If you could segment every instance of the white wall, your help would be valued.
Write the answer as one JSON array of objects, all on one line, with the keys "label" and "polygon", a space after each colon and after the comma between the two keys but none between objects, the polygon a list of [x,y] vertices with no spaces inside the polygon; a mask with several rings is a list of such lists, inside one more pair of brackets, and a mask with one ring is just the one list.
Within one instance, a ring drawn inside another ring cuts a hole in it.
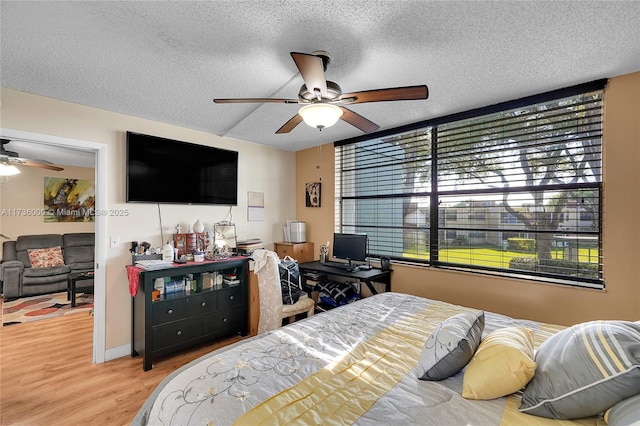
[{"label": "white wall", "polygon": [[[106,285],[106,349],[122,348],[130,343],[130,300],[125,268],[132,261],[128,251],[130,241],[147,241],[154,245],[161,245],[158,204],[125,204],[125,132],[131,131],[239,151],[238,206],[231,208],[232,218],[228,216],[229,206],[160,205],[165,240],[179,222],[185,227],[199,219],[208,227],[220,220],[232,220],[236,225],[239,238],[257,237],[263,240],[267,248],[271,248],[274,241],[281,240],[281,227],[295,212],[295,194],[291,189],[295,181],[295,154],[255,144],[152,121],[82,106],[2,88],[0,88],[2,128],[108,144],[107,173],[107,209],[126,212],[126,216],[107,216],[107,233],[111,236],[120,236],[120,248],[107,248]],[[247,195],[248,191],[265,193],[265,218],[263,222],[247,222]],[[4,233],[2,220],[0,216],[0,233]],[[8,202],[2,199],[0,206]]]}]

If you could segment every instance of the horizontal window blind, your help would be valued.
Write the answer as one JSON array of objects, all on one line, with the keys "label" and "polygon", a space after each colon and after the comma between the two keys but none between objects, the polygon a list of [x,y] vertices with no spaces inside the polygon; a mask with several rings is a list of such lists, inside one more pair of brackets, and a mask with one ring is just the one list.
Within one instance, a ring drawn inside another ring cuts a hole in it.
[{"label": "horizontal window blind", "polygon": [[450,121],[437,119],[434,124],[379,136],[336,145],[336,231],[368,234],[370,256],[386,255],[398,260],[427,263],[436,266],[553,280],[574,285],[603,288],[601,237],[602,210],[602,89],[561,97],[499,110],[492,106],[486,114],[479,113]]},{"label": "horizontal window blind", "polygon": [[415,260],[423,260],[427,257],[425,250],[428,239],[428,224],[424,219],[429,207],[431,187],[431,129],[427,128],[396,135],[363,141],[336,148],[336,231],[346,233],[367,233],[369,242],[369,254],[374,255],[384,255]]},{"label": "horizontal window blind", "polygon": [[602,110],[600,93],[569,98],[547,103],[438,126],[438,191],[486,188],[497,189],[592,182],[600,182],[601,169]]}]

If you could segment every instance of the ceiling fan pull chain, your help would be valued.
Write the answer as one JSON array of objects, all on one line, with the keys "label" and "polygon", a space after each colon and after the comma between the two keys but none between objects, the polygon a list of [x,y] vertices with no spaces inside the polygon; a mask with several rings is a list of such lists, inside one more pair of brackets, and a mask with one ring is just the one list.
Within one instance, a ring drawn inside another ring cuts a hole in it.
[{"label": "ceiling fan pull chain", "polygon": [[316,169],[318,170],[319,174],[319,179],[320,183],[322,179],[321,173],[322,175],[321,166],[321,156],[320,137],[320,133],[322,130],[322,128],[319,128],[318,138],[317,147],[317,162]]}]

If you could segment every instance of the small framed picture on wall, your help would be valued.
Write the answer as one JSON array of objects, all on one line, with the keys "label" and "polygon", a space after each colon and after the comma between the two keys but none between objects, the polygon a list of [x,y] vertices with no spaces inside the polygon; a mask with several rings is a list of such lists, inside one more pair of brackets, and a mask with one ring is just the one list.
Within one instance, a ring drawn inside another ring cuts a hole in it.
[{"label": "small framed picture on wall", "polygon": [[321,207],[321,182],[310,182],[306,184],[306,207]]}]

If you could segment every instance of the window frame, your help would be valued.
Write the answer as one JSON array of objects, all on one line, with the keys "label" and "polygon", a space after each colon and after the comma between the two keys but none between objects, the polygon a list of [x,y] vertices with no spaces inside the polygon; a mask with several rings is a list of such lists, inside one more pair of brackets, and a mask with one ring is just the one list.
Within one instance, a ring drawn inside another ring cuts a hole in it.
[{"label": "window frame", "polygon": [[[512,270],[504,267],[498,268],[456,264],[439,259],[438,252],[439,243],[448,239],[452,232],[463,238],[496,232],[495,228],[473,228],[474,222],[480,223],[485,220],[478,218],[487,214],[456,208],[455,213],[457,219],[468,220],[469,227],[460,226],[446,227],[439,222],[449,220],[445,217],[447,210],[439,207],[442,196],[463,194],[470,195],[487,192],[482,190],[450,191],[438,189],[438,126],[457,121],[484,116],[588,93],[604,91],[607,80],[603,79],[541,94],[437,118],[336,142],[336,201],[335,224],[336,232],[367,232],[355,223],[345,227],[341,210],[344,200],[361,198],[357,194],[353,197],[345,197],[342,193],[343,182],[337,182],[341,176],[340,166],[342,159],[338,158],[344,146],[373,140],[400,136],[409,132],[430,130],[431,138],[431,190],[403,195],[426,197],[430,200],[428,223],[424,230],[428,235],[429,259],[417,259],[400,256],[390,256],[393,260],[432,267],[461,270],[527,279],[532,279],[581,287],[605,289],[603,259],[603,203],[602,160],[600,156],[600,169],[599,180],[588,185],[570,184],[535,187],[535,191],[564,191],[583,190],[586,186],[597,192],[598,218],[597,230],[591,233],[597,240],[598,265],[597,278],[561,276],[561,274],[532,271]],[[520,220],[503,222],[504,211],[497,218],[498,225],[521,225]],[[519,229],[505,228],[498,233],[516,233],[528,235],[529,229]],[[388,253],[376,253],[375,248],[369,252],[370,257],[388,256]],[[579,217],[593,213],[578,209],[573,214]],[[561,222],[572,215],[563,210],[559,213]],[[601,96],[600,118],[603,114],[604,92]],[[553,247],[564,247],[564,243],[559,243],[554,240]],[[512,192],[527,192],[523,187],[517,188]],[[560,235],[560,224],[557,229],[549,231]],[[495,192],[503,193],[512,191],[503,188]],[[599,146],[602,151],[602,136],[600,135]],[[590,232],[575,231],[576,235]],[[576,267],[584,262],[576,261]],[[534,235],[544,232],[537,230]]]}]

